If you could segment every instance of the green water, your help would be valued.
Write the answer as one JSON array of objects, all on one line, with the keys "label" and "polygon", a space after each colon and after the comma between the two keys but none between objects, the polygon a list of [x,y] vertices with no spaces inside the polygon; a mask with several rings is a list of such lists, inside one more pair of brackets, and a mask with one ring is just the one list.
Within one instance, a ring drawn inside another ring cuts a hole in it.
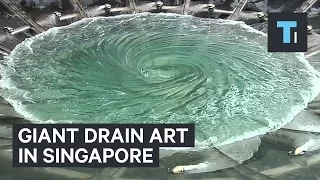
[{"label": "green water", "polygon": [[189,16],[173,15],[138,14],[107,18],[86,19],[63,28],[55,28],[25,41],[16,48],[1,67],[3,96],[13,104],[16,110],[27,118],[43,122],[121,123],[186,123],[195,122],[197,126],[197,138],[198,142],[218,144],[260,134],[289,122],[295,114],[299,112],[319,89],[312,83],[319,80],[301,57],[293,53],[267,53],[267,37],[256,32],[241,23],[218,20],[202,19]]}]

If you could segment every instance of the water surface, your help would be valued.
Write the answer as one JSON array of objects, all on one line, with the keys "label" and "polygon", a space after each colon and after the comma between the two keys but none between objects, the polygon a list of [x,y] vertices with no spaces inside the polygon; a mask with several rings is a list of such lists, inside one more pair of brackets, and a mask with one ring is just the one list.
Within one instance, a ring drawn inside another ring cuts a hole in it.
[{"label": "water surface", "polygon": [[196,123],[197,129],[196,135],[198,143],[218,145],[260,134],[288,123],[319,91],[319,81],[314,70],[299,53],[267,53],[267,39],[265,34],[256,31],[240,22],[195,18],[197,17],[169,14],[138,14],[104,18],[85,19],[65,27],[51,29],[46,32],[26,40],[17,46],[1,67],[1,85],[3,89],[2,95],[11,102],[17,111],[31,120],[43,122],[121,123]]}]

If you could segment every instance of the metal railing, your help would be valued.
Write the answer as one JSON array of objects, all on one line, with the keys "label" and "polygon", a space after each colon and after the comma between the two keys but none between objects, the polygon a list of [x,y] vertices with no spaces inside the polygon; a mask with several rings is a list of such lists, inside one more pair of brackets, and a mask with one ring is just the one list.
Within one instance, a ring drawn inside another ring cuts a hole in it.
[{"label": "metal railing", "polygon": [[305,1],[299,8],[297,8],[295,12],[305,12],[311,8],[317,1],[318,0],[309,0]]},{"label": "metal railing", "polygon": [[232,20],[236,20],[238,17],[239,13],[243,10],[246,5],[248,1],[249,0],[240,0],[236,6],[232,13],[229,17],[228,19]]}]

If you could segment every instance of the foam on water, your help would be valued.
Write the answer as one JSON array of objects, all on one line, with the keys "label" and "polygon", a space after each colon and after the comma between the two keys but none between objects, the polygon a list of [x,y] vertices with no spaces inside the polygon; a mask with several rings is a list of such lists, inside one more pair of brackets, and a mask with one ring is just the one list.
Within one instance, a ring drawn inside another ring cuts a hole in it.
[{"label": "foam on water", "polygon": [[[128,22],[139,19],[146,19],[150,16],[161,19],[176,21],[177,18],[188,18],[194,20],[192,16],[172,14],[168,13],[164,14],[152,15],[145,13],[141,14],[131,15],[121,15],[113,17],[102,17],[86,18],[64,27],[58,27],[52,28],[47,31],[25,40],[25,41],[18,45],[16,47],[9,56],[5,58],[5,65],[1,65],[1,74],[2,78],[0,82],[1,88],[5,91],[1,93],[7,101],[11,103],[17,112],[26,118],[35,122],[58,123],[62,122],[71,123],[82,122],[81,120],[75,119],[50,119],[43,119],[38,117],[34,112],[29,110],[23,101],[33,102],[34,100],[27,89],[22,89],[17,87],[12,79],[13,71],[15,71],[15,66],[17,66],[15,59],[20,59],[20,56],[28,50],[31,55],[37,53],[38,49],[32,49],[37,46],[36,42],[40,39],[44,40],[48,37],[56,38],[60,35],[61,31],[74,28],[90,28],[95,25],[98,21],[111,20],[115,23],[114,26],[119,26]],[[307,106],[308,102],[312,101],[320,92],[320,75],[308,62],[304,57],[302,53],[294,53],[297,59],[304,64],[305,69],[300,72],[305,74],[309,86],[304,89],[300,89],[299,93],[302,99],[302,102],[290,106],[291,111],[286,112],[284,116],[277,120],[265,118],[268,124],[264,127],[260,127],[256,130],[244,131],[242,133],[235,136],[227,137],[222,141],[218,139],[216,135],[211,135],[206,137],[206,140],[196,141],[197,147],[206,147],[209,145],[222,145],[230,143],[266,133],[270,131],[275,130],[287,124],[302,110]],[[222,25],[233,25],[236,27],[240,27],[251,33],[259,34],[260,36],[266,38],[266,34],[246,25],[242,22],[239,22],[227,20],[211,20],[198,18],[197,20],[209,26],[211,22],[213,26],[217,24]],[[90,46],[90,42],[79,44],[79,48]],[[20,94],[23,94],[22,99],[12,98]],[[74,34],[64,34],[68,39],[68,37],[72,38]],[[185,24],[180,24],[180,26],[185,26],[185,28],[193,28]],[[175,116],[172,116],[167,119],[174,121]],[[100,31],[100,29],[104,27],[98,26],[95,31]],[[203,117],[199,117],[195,121],[202,121]],[[235,102],[233,105],[230,98],[230,107],[235,106]],[[99,40],[99,44],[103,44],[103,39]],[[226,114],[226,116],[235,117],[230,114]],[[201,88],[198,89],[201,95]],[[208,31],[212,30],[208,26]],[[39,49],[43,47],[38,45]],[[161,75],[161,72],[155,71]],[[247,37],[243,39],[251,39]],[[65,49],[63,53],[67,53]],[[239,91],[238,89],[233,92]],[[192,27],[195,29],[198,27]]]}]

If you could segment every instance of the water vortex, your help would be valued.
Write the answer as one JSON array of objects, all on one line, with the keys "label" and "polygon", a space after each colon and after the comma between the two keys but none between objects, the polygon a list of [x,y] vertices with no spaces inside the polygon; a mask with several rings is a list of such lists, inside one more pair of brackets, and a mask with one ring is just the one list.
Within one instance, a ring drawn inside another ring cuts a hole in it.
[{"label": "water vortex", "polygon": [[1,79],[2,95],[11,102],[17,111],[30,119],[41,121],[97,123],[188,123],[195,122],[197,127],[197,141],[206,144],[221,144],[260,134],[289,122],[319,91],[320,81],[315,72],[301,55],[294,53],[267,53],[266,45],[267,41],[266,36],[239,22],[206,19],[172,14],[139,14],[105,18],[95,18],[85,19],[65,27],[51,29],[46,32],[26,40],[17,46],[1,67]]}]

